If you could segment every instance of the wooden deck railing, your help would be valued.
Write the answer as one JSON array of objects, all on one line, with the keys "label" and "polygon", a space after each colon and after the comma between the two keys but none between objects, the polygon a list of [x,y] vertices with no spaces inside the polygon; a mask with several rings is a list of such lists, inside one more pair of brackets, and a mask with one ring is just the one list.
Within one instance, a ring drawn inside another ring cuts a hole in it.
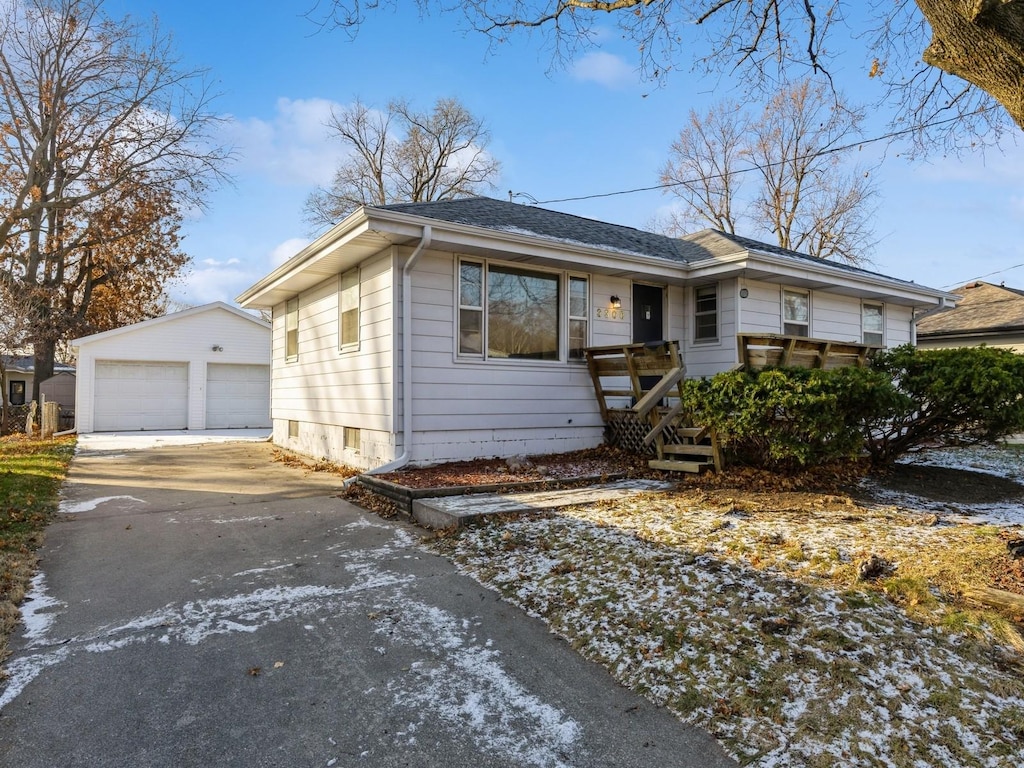
[{"label": "wooden deck railing", "polygon": [[649,465],[659,469],[697,472],[708,467],[720,468],[721,460],[716,441],[709,430],[684,423],[681,404],[682,388],[685,372],[677,341],[589,347],[586,351],[589,370],[610,444],[641,454],[654,454]]},{"label": "wooden deck railing", "polygon": [[883,347],[852,342],[844,342],[779,334],[737,334],[739,363],[748,369],[755,369],[772,366],[786,366],[830,369],[849,366],[865,366],[873,355]]}]

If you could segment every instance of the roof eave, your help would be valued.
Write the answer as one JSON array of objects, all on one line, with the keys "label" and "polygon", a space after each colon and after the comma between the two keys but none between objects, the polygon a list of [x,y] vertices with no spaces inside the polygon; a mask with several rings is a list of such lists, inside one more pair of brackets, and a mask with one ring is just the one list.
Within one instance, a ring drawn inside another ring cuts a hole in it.
[{"label": "roof eave", "polygon": [[880,293],[901,299],[915,306],[933,306],[958,300],[958,295],[897,279],[862,271],[854,272],[822,260],[818,263],[803,259],[797,259],[752,249],[747,249],[728,256],[710,258],[691,263],[688,267],[692,278],[720,276],[725,272],[735,272],[747,269],[754,264],[772,266],[779,277],[805,278],[809,275],[827,276],[826,283],[831,286],[855,289],[865,285],[875,287]]},{"label": "roof eave", "polygon": [[236,301],[245,308],[267,308],[279,303],[284,295],[295,295],[309,287],[303,273],[365,236],[372,234],[396,244],[409,244],[421,237],[425,226],[432,228],[431,250],[448,250],[470,254],[486,252],[514,252],[519,260],[576,264],[581,268],[620,272],[635,271],[666,278],[685,279],[686,262],[592,246],[576,241],[561,241],[542,236],[447,221],[396,211],[365,207],[355,212],[237,297]]}]

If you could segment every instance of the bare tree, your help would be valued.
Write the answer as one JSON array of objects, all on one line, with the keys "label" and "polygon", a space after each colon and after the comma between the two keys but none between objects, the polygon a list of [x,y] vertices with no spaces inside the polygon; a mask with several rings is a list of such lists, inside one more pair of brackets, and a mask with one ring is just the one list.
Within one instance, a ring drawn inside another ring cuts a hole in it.
[{"label": "bare tree", "polygon": [[679,197],[686,205],[671,215],[668,229],[675,234],[683,234],[695,228],[707,225],[726,232],[736,233],[742,214],[738,189],[742,184],[744,169],[749,169],[749,159],[745,164],[752,125],[738,103],[726,101],[712,107],[703,118],[691,109],[686,126],[670,146],[669,157],[661,171],[661,182],[669,186],[666,191]]},{"label": "bare tree", "polygon": [[360,205],[381,205],[397,202],[417,202],[451,199],[476,194],[491,187],[500,170],[500,163],[487,152],[489,134],[482,120],[474,116],[457,99],[438,99],[431,112],[417,112],[405,101],[392,101],[384,112],[377,111],[357,100],[353,105],[333,112],[327,128],[349,151],[348,157],[340,164],[330,188],[317,188],[307,200],[306,207],[307,220],[317,228],[335,223]]},{"label": "bare tree", "polygon": [[156,25],[110,19],[102,11],[102,0],[22,0],[9,4],[0,25],[0,122],[5,140],[0,143],[0,248],[3,256],[0,280],[8,289],[33,297],[32,316],[36,383],[52,374],[55,347],[69,330],[63,321],[69,299],[77,301],[73,314],[80,316],[93,293],[86,289],[129,272],[128,240],[150,236],[159,240],[176,228],[176,215],[182,206],[201,205],[210,182],[222,177],[222,166],[231,153],[213,143],[210,132],[217,118],[209,111],[211,97],[203,71],[180,69],[169,40]]},{"label": "bare tree", "polygon": [[857,137],[864,114],[828,94],[824,86],[804,81],[775,95],[755,120],[733,103],[717,104],[703,118],[692,111],[687,125],[673,143],[662,173],[662,182],[668,186],[667,191],[681,199],[685,207],[671,223],[673,230],[687,230],[699,222],[734,234],[739,224],[772,233],[780,246],[822,258],[833,258],[853,264],[864,262],[874,243],[869,223],[875,191],[869,169],[846,166],[850,143]]},{"label": "bare tree", "polygon": [[[881,79],[895,111],[894,123],[919,127],[946,116],[961,116],[973,123],[974,133],[1004,123],[1006,115],[1024,129],[1024,2],[1017,0],[900,0],[862,4],[839,0],[540,0],[470,0],[456,5],[438,0],[416,0],[422,11],[461,11],[469,26],[504,44],[515,33],[539,32],[547,35],[558,61],[599,43],[599,26],[613,23],[638,52],[641,72],[655,80],[682,63],[719,71],[738,71],[748,85],[761,85],[769,93],[779,85],[781,72],[794,68],[831,78],[835,52],[850,48],[852,34],[865,46],[864,74]],[[342,27],[354,35],[368,13],[385,6],[396,6],[395,0],[318,0],[309,16],[327,26]],[[867,18],[867,27],[850,29],[846,12],[854,9]],[[1006,111],[992,109],[995,99]]]}]

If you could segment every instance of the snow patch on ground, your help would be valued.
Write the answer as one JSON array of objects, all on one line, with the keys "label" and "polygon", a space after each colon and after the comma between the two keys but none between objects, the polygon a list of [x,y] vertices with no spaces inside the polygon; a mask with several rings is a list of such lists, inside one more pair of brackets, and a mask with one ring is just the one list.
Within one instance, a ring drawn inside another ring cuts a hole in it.
[{"label": "snow patch on ground", "polygon": [[[571,752],[582,733],[582,727],[562,711],[545,703],[527,691],[503,668],[499,652],[490,648],[490,640],[481,642],[461,620],[444,610],[413,599],[399,598],[388,605],[376,631],[386,639],[397,637],[430,654],[429,658],[412,664],[409,675],[389,682],[387,687],[397,707],[410,707],[424,715],[438,716],[453,729],[465,732],[482,752],[510,757],[518,764],[550,768],[570,768],[564,758]],[[423,723],[413,723],[408,730],[412,733]]]},{"label": "snow patch on ground", "polygon": [[[871,493],[881,503],[935,514],[951,522],[962,522],[1003,526],[1024,526],[1024,488],[1020,498],[1003,500],[997,503],[959,503],[952,505],[947,502],[935,501],[906,493],[880,488],[871,483]],[[1019,483],[1024,479],[1024,452],[1019,448],[985,445],[930,450],[904,458],[901,463],[911,465],[931,466],[972,471],[1013,480]]]},{"label": "snow patch on ground", "polygon": [[48,594],[44,575],[41,571],[35,575],[31,582],[30,589],[20,607],[22,622],[25,628],[24,635],[29,647],[36,647],[45,638],[56,617],[55,612],[51,609],[58,609],[64,607],[64,603]]},{"label": "snow patch on ground", "polygon": [[61,501],[58,508],[59,513],[71,515],[91,511],[104,504],[111,501],[126,500],[134,502],[138,504],[147,504],[145,501],[129,495],[118,495],[114,496],[100,497],[94,499],[84,500],[79,502]]}]

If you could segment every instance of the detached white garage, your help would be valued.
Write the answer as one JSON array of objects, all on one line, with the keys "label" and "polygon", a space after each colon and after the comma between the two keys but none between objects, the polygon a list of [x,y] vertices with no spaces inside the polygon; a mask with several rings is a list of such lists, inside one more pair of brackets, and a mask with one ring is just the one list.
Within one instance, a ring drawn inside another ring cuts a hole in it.
[{"label": "detached white garage", "polygon": [[78,356],[76,423],[79,432],[201,429],[270,428],[270,389],[271,327],[264,321],[225,303],[217,302],[75,340]]}]

